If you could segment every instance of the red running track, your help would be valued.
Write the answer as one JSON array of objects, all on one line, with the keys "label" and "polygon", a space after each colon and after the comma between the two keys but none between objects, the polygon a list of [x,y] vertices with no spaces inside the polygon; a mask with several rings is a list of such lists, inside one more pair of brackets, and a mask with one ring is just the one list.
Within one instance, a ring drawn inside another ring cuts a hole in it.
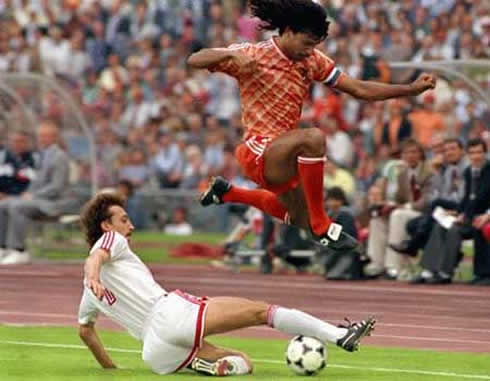
[{"label": "red running track", "polygon": [[[353,320],[360,319],[372,314],[378,317],[378,324],[373,336],[365,340],[365,344],[370,345],[472,352],[490,352],[490,288],[455,284],[440,286],[418,286],[386,281],[346,282],[332,282],[315,275],[266,275],[250,272],[236,274],[205,266],[151,266],[157,281],[168,291],[179,288],[195,295],[217,296],[222,295],[252,298],[303,310],[335,324],[347,317]],[[0,324],[65,325],[75,326],[77,322],[77,313],[82,284],[82,265],[58,265],[37,264],[25,266],[0,267]],[[232,333],[241,336],[264,337],[286,337],[267,327],[258,327]],[[103,318],[100,322],[100,327],[117,328],[114,324]]]}]

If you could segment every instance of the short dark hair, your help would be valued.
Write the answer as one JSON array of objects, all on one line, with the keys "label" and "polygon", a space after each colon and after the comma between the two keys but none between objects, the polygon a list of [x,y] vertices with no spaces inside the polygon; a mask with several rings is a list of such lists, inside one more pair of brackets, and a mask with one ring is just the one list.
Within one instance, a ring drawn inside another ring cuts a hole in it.
[{"label": "short dark hair", "polygon": [[453,137],[449,137],[444,140],[444,144],[456,143],[459,147],[459,148],[464,149],[464,146],[462,142],[459,138]]},{"label": "short dark hair", "polygon": [[481,145],[485,153],[487,152],[487,146],[484,140],[480,138],[472,138],[474,139],[470,139],[467,143],[466,149],[467,151],[472,147],[476,146]]},{"label": "short dark hair", "polygon": [[308,33],[321,40],[327,37],[330,22],[327,19],[327,12],[322,6],[310,0],[249,0],[251,11],[252,14],[262,20],[261,29],[270,30],[278,29],[281,35],[288,27],[295,33]]},{"label": "short dark hair", "polygon": [[328,199],[332,199],[340,201],[344,204],[342,205],[347,205],[348,203],[347,198],[343,189],[337,186],[333,186],[327,190],[325,199],[328,200]]},{"label": "short dark hair", "polygon": [[422,159],[425,160],[425,152],[422,146],[416,139],[412,138],[408,138],[408,139],[402,141],[401,146],[401,152],[403,152],[409,147],[416,147],[419,151],[421,154]]},{"label": "short dark hair", "polygon": [[101,223],[106,220],[111,218],[111,215],[109,211],[110,207],[115,206],[125,207],[124,199],[120,194],[113,192],[103,192],[95,196],[84,206],[81,217],[81,224],[84,231],[86,242],[92,247],[103,234],[105,232],[102,230]]}]

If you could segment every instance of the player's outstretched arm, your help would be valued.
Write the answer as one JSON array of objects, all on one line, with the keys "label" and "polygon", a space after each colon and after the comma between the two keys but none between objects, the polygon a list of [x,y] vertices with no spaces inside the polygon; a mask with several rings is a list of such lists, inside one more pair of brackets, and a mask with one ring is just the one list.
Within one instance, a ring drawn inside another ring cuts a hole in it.
[{"label": "player's outstretched arm", "polygon": [[409,84],[396,85],[370,81],[363,81],[348,76],[344,74],[335,88],[343,92],[350,94],[356,98],[371,101],[378,101],[392,98],[408,96],[416,96],[429,89],[434,89],[436,85],[436,78],[434,75],[423,73],[413,82]]},{"label": "player's outstretched arm", "polygon": [[191,67],[201,69],[206,69],[228,60],[232,59],[234,55],[233,51],[228,49],[212,48],[206,48],[208,49],[203,49],[189,56],[187,62]]},{"label": "player's outstretched arm", "polygon": [[187,62],[191,67],[199,69],[205,69],[216,68],[216,66],[227,61],[232,61],[237,66],[239,75],[252,73],[256,68],[257,64],[254,58],[251,57],[238,50],[223,48],[209,48],[207,49],[203,49],[193,54],[188,58]]},{"label": "player's outstretched arm", "polygon": [[90,350],[96,359],[103,368],[108,369],[117,368],[116,366],[105,349],[96,331],[93,323],[88,323],[79,326],[79,335],[82,340],[87,346]]}]

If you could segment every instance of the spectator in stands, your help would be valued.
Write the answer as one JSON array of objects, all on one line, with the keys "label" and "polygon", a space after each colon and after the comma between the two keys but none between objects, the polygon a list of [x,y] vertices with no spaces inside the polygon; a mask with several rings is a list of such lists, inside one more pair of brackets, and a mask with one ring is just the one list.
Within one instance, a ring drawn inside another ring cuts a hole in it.
[{"label": "spectator in stands", "polygon": [[346,195],[342,188],[335,186],[328,188],[326,195],[326,207],[329,217],[334,221],[342,225],[346,232],[352,236],[357,238],[357,231],[356,224],[353,212],[349,207],[349,203],[347,199]]},{"label": "spectator in stands", "polygon": [[51,25],[49,29],[49,36],[42,39],[39,46],[39,52],[44,73],[48,75],[59,74],[67,74],[71,65],[70,43],[63,37],[63,33],[59,25]]},{"label": "spectator in stands", "polygon": [[429,147],[432,137],[435,133],[444,131],[445,127],[443,115],[435,110],[435,96],[430,93],[423,97],[424,102],[423,106],[418,106],[417,109],[409,114],[408,118],[412,125],[413,133],[413,137],[425,148]]},{"label": "spectator in stands", "polygon": [[119,180],[126,180],[130,182],[133,186],[133,188],[137,189],[141,187],[148,181],[150,172],[145,153],[139,149],[135,149],[128,153],[124,153],[124,155],[128,155],[128,162],[124,165],[119,168],[119,172],[118,174]]},{"label": "spectator in stands", "polygon": [[339,167],[335,162],[331,160],[327,160],[325,164],[324,178],[324,182],[326,189],[336,186],[340,187],[344,191],[348,198],[354,194],[355,190],[355,181],[351,173],[344,169]]},{"label": "spectator in stands", "polygon": [[169,224],[165,225],[164,232],[166,234],[177,235],[184,236],[191,235],[193,231],[192,227],[187,221],[187,209],[183,207],[179,207],[174,210],[172,220]]},{"label": "spectator in stands", "polygon": [[35,173],[39,159],[32,151],[31,137],[26,132],[19,130],[11,133],[9,137],[9,144],[7,148],[0,152],[0,200],[5,199],[12,196],[16,196],[24,192],[35,177]]},{"label": "spectator in stands", "polygon": [[412,136],[412,125],[406,114],[405,108],[407,102],[401,98],[399,99],[395,99],[388,102],[389,113],[389,117],[386,121],[382,120],[378,120],[374,129],[374,142],[376,147],[383,145],[389,145],[392,150],[399,150],[402,141]]},{"label": "spectator in stands", "polygon": [[177,187],[180,181],[183,169],[184,163],[183,153],[181,153],[177,144],[173,142],[173,135],[168,132],[162,132],[159,138],[159,150],[151,159],[151,167],[153,170],[159,181],[161,188],[173,188]]},{"label": "spectator in stands", "polygon": [[38,141],[40,150],[41,162],[39,172],[35,180],[31,182],[27,190],[18,196],[13,197],[0,201],[0,248],[3,258],[0,262],[3,265],[30,262],[30,254],[26,251],[25,242],[26,232],[32,219],[51,217],[60,215],[70,201],[66,192],[69,180],[69,158],[59,146],[59,133],[58,128],[52,121],[42,121],[38,130]]},{"label": "spectator in stands", "polygon": [[448,229],[438,224],[433,227],[428,243],[425,248],[420,263],[423,270],[414,280],[413,284],[444,284],[451,283],[454,272],[462,257],[461,248],[462,239],[475,239],[475,247],[473,264],[475,277],[473,283],[479,285],[490,285],[490,246],[483,237],[481,229],[490,219],[488,212],[490,208],[490,163],[486,157],[487,149],[483,140],[479,139],[469,140],[467,147],[467,153],[471,164],[464,170],[464,196],[458,208],[458,216]]},{"label": "spectator in stands", "polygon": [[[391,243],[399,243],[407,238],[406,225],[410,219],[419,215],[426,205],[431,183],[430,184],[432,173],[428,165],[424,160],[424,151],[417,141],[410,139],[402,144],[402,161],[389,166],[395,169],[393,176],[385,173],[380,182],[384,196],[381,204],[376,203],[371,215],[369,226],[369,233],[367,254],[372,261],[366,268],[366,275],[373,277],[384,275],[389,279],[407,280],[410,274],[407,273],[408,267],[408,262],[387,245]],[[393,177],[390,182],[389,176]]]},{"label": "spectator in stands", "polygon": [[[327,248],[320,251],[320,258],[325,268],[324,275],[326,279],[333,280],[355,280],[361,278],[361,271],[360,256],[357,249],[341,252],[335,252]],[[339,187],[332,187],[326,191],[326,206],[329,217],[334,221],[342,225],[347,233],[358,239],[358,233],[354,216],[353,211],[349,208],[347,199],[343,190]]]},{"label": "spectator in stands", "polygon": [[437,171],[433,176],[433,191],[430,195],[430,208],[422,215],[415,218],[408,223],[407,229],[410,234],[410,238],[397,244],[390,244],[391,248],[399,253],[416,256],[419,249],[421,249],[426,245],[435,221],[432,216],[433,212],[436,207],[441,207],[449,212],[453,211],[457,211],[459,205],[463,198],[464,192],[464,182],[463,173],[468,164],[464,154],[464,148],[462,142],[456,138],[447,138],[444,143],[444,156],[445,165],[443,171]]},{"label": "spectator in stands", "polygon": [[199,189],[201,183],[202,183],[208,178],[206,166],[204,165],[203,160],[202,154],[198,146],[194,145],[191,145],[186,148],[185,153],[185,165],[183,170],[182,179],[178,188],[190,190],[195,189]]},{"label": "spectator in stands", "polygon": [[222,132],[218,130],[213,130],[208,133],[205,140],[204,159],[204,165],[206,166],[208,175],[214,176],[220,174],[224,166],[224,141]]},{"label": "spectator in stands", "polygon": [[93,67],[96,72],[99,73],[107,66],[106,60],[109,55],[111,50],[111,46],[105,39],[105,24],[101,21],[95,20],[92,27],[93,31],[93,37],[88,40],[85,48],[90,57],[93,64]]},{"label": "spectator in stands", "polygon": [[[225,143],[238,139],[242,134],[237,86],[229,77],[198,70],[186,70],[185,61],[190,49],[201,44],[211,47],[224,46],[232,43],[262,39],[261,30],[255,30],[259,20],[250,18],[244,0],[236,0],[81,1],[79,7],[73,1],[70,9],[53,1],[0,1],[0,71],[63,73],[71,75],[82,97],[80,105],[90,126],[103,125],[107,119],[118,136],[111,134],[109,143],[97,137],[104,147],[97,149],[104,162],[96,164],[105,175],[99,179],[107,185],[114,185],[117,171],[115,158],[123,145],[130,151],[143,148],[151,159],[155,158],[148,148],[161,124],[166,126],[170,118],[186,120],[187,144],[196,144],[204,154],[205,139],[209,132],[224,126]],[[450,0],[446,1],[426,0],[422,3],[418,0],[374,2],[370,0],[358,0],[354,2],[321,0],[333,18],[329,33],[332,37],[319,46],[350,75],[359,78],[364,75],[401,84],[416,74],[415,70],[387,68],[385,61],[423,61],[439,57],[484,58],[489,56],[490,23],[486,1]],[[312,87],[310,104],[303,112],[303,121],[311,126],[311,121],[323,114],[334,118],[338,128],[346,132],[352,143],[353,159],[342,150],[331,150],[331,157],[351,173],[362,172],[371,155],[378,169],[382,168],[390,151],[405,137],[416,137],[427,149],[432,143],[431,136],[453,134],[462,138],[464,143],[479,134],[489,124],[485,106],[476,100],[465,84],[452,78],[446,86],[440,77],[433,108],[429,97],[421,109],[403,101],[401,119],[396,102],[393,108],[384,102],[364,104],[351,97],[339,96],[321,84]],[[42,90],[41,97],[51,117],[63,123],[63,131],[74,129],[73,117],[64,103]],[[29,86],[23,86],[18,93],[29,101],[39,99]],[[149,107],[139,107],[132,98],[135,87],[140,89],[143,104],[152,103]],[[375,178],[366,173],[361,190],[363,197]],[[149,133],[147,121],[153,117],[161,118],[161,123]],[[488,84],[484,75],[480,79],[470,70],[469,75],[484,87]],[[207,172],[208,159],[197,165],[197,159],[193,166],[201,165],[199,172]],[[406,119],[412,124],[412,133],[408,132]],[[330,138],[330,145],[337,146],[337,139]],[[82,157],[81,168],[88,167]],[[143,131],[133,132],[137,125]],[[43,71],[38,60],[44,63]],[[339,141],[347,140],[344,134]]]},{"label": "spectator in stands", "polygon": [[317,125],[325,134],[327,151],[326,156],[343,168],[351,168],[354,160],[354,148],[350,136],[344,131],[340,129],[336,121],[325,113],[326,114],[321,115],[318,121]]}]

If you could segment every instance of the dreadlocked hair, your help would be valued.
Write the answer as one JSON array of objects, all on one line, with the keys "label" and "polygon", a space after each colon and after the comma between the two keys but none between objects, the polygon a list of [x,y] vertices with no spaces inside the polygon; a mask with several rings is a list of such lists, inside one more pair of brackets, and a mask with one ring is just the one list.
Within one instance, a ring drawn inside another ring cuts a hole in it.
[{"label": "dreadlocked hair", "polygon": [[308,33],[323,41],[327,36],[330,22],[327,19],[327,14],[325,9],[320,5],[310,0],[249,0],[251,12],[252,14],[262,20],[261,29],[268,30],[272,30],[279,29],[279,33],[282,34],[286,28],[290,28],[294,33]]},{"label": "dreadlocked hair", "polygon": [[125,204],[125,199],[119,194],[115,192],[104,192],[98,194],[87,203],[84,208],[81,217],[81,224],[84,231],[86,242],[92,247],[104,233],[101,227],[101,223],[111,217],[109,210],[111,206],[119,206],[124,208]]}]

